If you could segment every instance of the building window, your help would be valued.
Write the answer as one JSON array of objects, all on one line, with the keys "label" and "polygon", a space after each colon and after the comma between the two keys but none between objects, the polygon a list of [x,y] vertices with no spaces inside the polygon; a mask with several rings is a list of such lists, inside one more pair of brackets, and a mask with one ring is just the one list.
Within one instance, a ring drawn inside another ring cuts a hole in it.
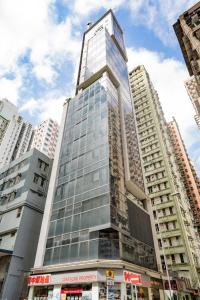
[{"label": "building window", "polygon": [[185,263],[183,254],[181,253],[182,254],[178,254],[180,255],[180,259],[181,263]]},{"label": "building window", "polygon": [[49,164],[46,163],[40,159],[38,159],[38,165],[40,169],[46,172],[48,170]]},{"label": "building window", "polygon": [[155,224],[156,228],[156,231],[159,232],[159,225],[157,224]]},{"label": "building window", "polygon": [[33,182],[37,184],[39,179],[39,175],[35,174],[34,175]]},{"label": "building window", "polygon": [[173,265],[176,261],[175,260],[175,255],[173,253],[171,256],[172,263]]},{"label": "building window", "polygon": [[8,202],[10,202],[14,200],[16,196],[16,192],[13,192],[9,194],[8,197]]},{"label": "building window", "polygon": [[19,218],[21,216],[22,208],[23,207],[21,207],[17,209],[17,218]]},{"label": "building window", "polygon": [[41,177],[41,181],[40,186],[43,187],[45,183],[46,180],[45,179]]}]

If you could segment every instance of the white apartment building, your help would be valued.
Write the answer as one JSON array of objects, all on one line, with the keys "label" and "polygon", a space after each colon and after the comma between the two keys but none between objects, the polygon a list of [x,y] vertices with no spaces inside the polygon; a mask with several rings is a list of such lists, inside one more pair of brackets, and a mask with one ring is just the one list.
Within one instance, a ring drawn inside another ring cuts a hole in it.
[{"label": "white apartment building", "polygon": [[0,102],[0,168],[14,160],[18,158],[30,149],[31,144],[33,136],[33,129],[31,124],[23,120],[23,119],[19,114],[16,106],[6,99],[2,99]]},{"label": "white apartment building", "polygon": [[34,139],[33,138],[32,148],[35,148],[39,150],[45,154],[50,158],[53,159],[54,157],[55,150],[58,137],[59,127],[58,123],[57,122],[52,120],[53,119],[48,119],[39,124],[35,130]]}]

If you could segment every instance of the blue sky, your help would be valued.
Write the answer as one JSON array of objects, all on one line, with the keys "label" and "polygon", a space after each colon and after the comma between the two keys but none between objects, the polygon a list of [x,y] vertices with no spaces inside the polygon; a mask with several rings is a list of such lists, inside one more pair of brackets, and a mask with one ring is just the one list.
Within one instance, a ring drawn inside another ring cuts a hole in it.
[{"label": "blue sky", "polygon": [[200,133],[194,121],[194,111],[184,87],[184,81],[189,77],[172,26],[180,14],[197,1],[190,0],[100,0],[4,0],[0,0],[0,32],[1,36],[0,59],[0,98],[6,97],[18,106],[23,117],[35,125],[40,121],[49,117],[60,120],[62,109],[62,104],[65,98],[74,95],[74,88],[81,46],[82,35],[88,21],[96,21],[104,12],[110,8],[114,10],[116,16],[124,31],[129,61],[128,65],[129,70],[140,64],[144,64],[158,92],[167,120],[171,120],[172,115],[176,117],[182,134],[190,155],[200,171]]}]

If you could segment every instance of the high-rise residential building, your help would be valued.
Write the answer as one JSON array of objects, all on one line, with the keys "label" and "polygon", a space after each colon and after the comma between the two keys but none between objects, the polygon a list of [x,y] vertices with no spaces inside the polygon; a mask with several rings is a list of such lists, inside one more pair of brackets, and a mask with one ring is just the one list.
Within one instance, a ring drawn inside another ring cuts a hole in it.
[{"label": "high-rise residential building", "polygon": [[173,146],[173,148],[176,158],[183,180],[189,201],[190,201],[190,205],[193,215],[194,220],[194,224],[200,235],[200,187],[199,180],[194,167],[193,166],[188,156],[187,151],[181,136],[178,125],[175,119],[174,117],[172,121],[168,123],[168,127],[170,136]]},{"label": "high-rise residential building", "polygon": [[178,18],[177,22],[173,26],[179,42],[182,52],[184,58],[190,75],[192,78],[185,83],[186,88],[196,111],[195,120],[200,129],[200,100],[199,102],[200,94],[200,25],[200,0],[196,4],[186,11]]},{"label": "high-rise residential building", "polygon": [[34,140],[33,138],[32,148],[35,148],[39,150],[45,154],[52,159],[54,158],[54,155],[56,147],[57,139],[58,141],[59,126],[57,122],[52,120],[53,119],[48,119],[39,124],[35,130],[34,131]]},{"label": "high-rise residential building", "polygon": [[33,129],[31,123],[25,122],[18,112],[17,107],[10,102],[6,99],[2,99],[0,102],[0,168],[14,160],[18,158],[22,155],[29,150],[32,142],[33,134]]},{"label": "high-rise residential building", "polygon": [[196,3],[196,4],[182,14],[174,25],[174,29],[178,39],[184,58],[190,75],[190,76],[194,75],[198,83],[200,83],[200,27],[199,29],[200,21],[200,2]]},{"label": "high-rise residential building", "polygon": [[193,226],[189,203],[178,167],[176,163],[167,129],[167,125],[162,110],[157,93],[154,89],[148,74],[144,66],[140,65],[132,70],[129,75],[136,117],[137,129],[138,129],[140,150],[145,181],[146,192],[151,199],[161,258],[163,269],[167,271],[171,279],[170,284],[166,281],[165,288],[170,289],[169,284],[176,294],[180,295],[190,297],[188,290],[196,289],[200,286],[198,269],[200,265],[198,244]]},{"label": "high-rise residential building", "polygon": [[186,81],[185,82],[185,86],[188,94],[190,98],[196,113],[194,117],[197,124],[200,129],[200,96],[198,92],[198,86],[197,81],[196,81],[194,76],[192,77]]},{"label": "high-rise residential building", "polygon": [[123,33],[111,9],[84,33],[77,84],[76,96],[65,103],[60,132],[60,137],[55,155],[53,168],[36,258],[35,265],[29,280],[30,291],[29,296],[30,300],[41,297],[45,300],[51,296],[66,299],[132,299],[133,295],[138,299],[163,299],[161,275],[158,271],[161,262],[154,252],[158,247],[155,236],[155,229],[152,233],[153,216],[149,199],[145,196],[136,130],[130,93],[128,75],[126,62],[127,58],[123,38]]},{"label": "high-rise residential building", "polygon": [[0,169],[0,299],[16,300],[23,299],[27,296],[27,275],[31,267],[33,267],[42,220],[49,181],[51,170],[52,161],[42,153],[35,149],[33,149],[14,161]]}]

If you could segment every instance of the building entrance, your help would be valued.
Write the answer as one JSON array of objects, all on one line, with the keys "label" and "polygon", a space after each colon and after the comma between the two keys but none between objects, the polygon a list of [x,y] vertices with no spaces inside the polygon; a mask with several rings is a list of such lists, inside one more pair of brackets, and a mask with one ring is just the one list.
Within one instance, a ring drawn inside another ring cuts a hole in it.
[{"label": "building entrance", "polygon": [[62,287],[61,294],[61,300],[90,300],[92,296],[91,295],[92,285],[82,285],[78,286],[74,286],[72,287],[66,286],[68,287]]},{"label": "building entrance", "polygon": [[66,295],[62,294],[61,300],[82,300],[82,294],[76,294]]}]

